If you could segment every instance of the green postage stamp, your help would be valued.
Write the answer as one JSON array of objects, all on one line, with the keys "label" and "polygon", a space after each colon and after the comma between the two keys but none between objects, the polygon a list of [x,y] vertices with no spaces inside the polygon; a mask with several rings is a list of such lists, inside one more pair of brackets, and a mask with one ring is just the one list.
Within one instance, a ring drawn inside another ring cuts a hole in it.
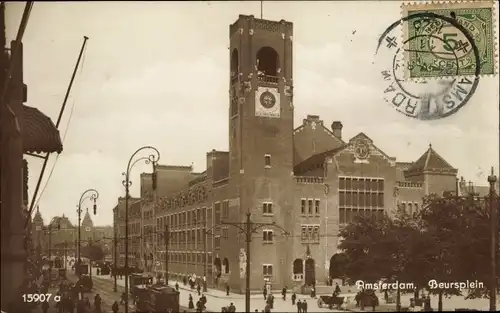
[{"label": "green postage stamp", "polygon": [[472,46],[463,31],[447,21],[437,18],[422,17],[410,19],[405,25],[403,31],[403,40],[405,44],[405,77],[410,78],[424,78],[450,76],[465,76],[474,75],[476,71],[476,60],[479,59],[480,75],[489,75],[496,74],[496,63],[495,20],[494,11],[495,3],[491,1],[471,1],[469,2],[454,2],[403,4],[402,8],[404,17],[416,14],[429,12],[453,19],[467,31],[477,47],[478,55],[474,53]]}]

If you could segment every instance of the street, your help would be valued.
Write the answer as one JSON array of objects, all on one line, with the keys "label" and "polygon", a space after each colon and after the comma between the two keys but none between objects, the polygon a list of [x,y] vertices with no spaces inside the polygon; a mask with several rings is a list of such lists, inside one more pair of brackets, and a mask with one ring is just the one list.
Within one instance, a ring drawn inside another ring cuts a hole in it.
[{"label": "street", "polygon": [[[207,298],[207,302],[206,307],[208,312],[220,312],[222,307],[228,306],[233,302],[237,312],[245,312],[245,300],[244,295],[238,294],[231,294],[227,297],[225,292],[208,288],[208,292],[204,293]],[[288,293],[286,302],[282,300],[281,295],[275,294],[275,299],[273,311],[278,312],[296,312],[297,308],[292,304],[290,298],[292,293]],[[179,284],[180,298],[180,304],[184,307],[188,307],[189,295],[192,294],[194,305],[198,300],[197,290],[191,290],[188,286],[183,286],[182,282],[176,282]],[[337,310],[330,310],[326,308],[318,308],[317,303],[317,299],[312,299],[308,296],[302,295],[297,295],[297,300],[306,300],[308,304],[308,311],[313,312],[342,312]],[[104,290],[109,290],[112,294],[113,286],[113,280],[109,275],[101,276],[93,275],[94,286],[106,286]],[[265,302],[261,294],[255,294],[251,296],[251,312],[257,309],[260,313],[265,307]],[[121,294],[120,286],[124,286],[124,279],[117,279],[117,285],[119,290],[119,294]],[[168,285],[175,286],[176,281],[170,280]],[[96,271],[94,268],[93,273]]]}]

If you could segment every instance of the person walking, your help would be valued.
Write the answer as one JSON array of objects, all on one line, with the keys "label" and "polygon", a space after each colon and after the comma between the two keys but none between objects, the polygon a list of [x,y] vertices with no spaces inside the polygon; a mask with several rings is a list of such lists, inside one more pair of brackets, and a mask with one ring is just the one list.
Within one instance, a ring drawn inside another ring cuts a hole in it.
[{"label": "person walking", "polygon": [[230,288],[228,284],[226,282],[226,295],[229,296],[230,292]]},{"label": "person walking", "polygon": [[300,313],[302,313],[302,304],[301,300],[298,300],[296,304],[297,308],[297,312]]},{"label": "person walking", "polygon": [[94,303],[95,313],[101,313],[101,306],[102,300],[99,293],[97,293],[94,298]]},{"label": "person walking", "polygon": [[302,311],[303,313],[307,313],[307,309],[308,309],[307,307],[308,305],[306,300],[304,300],[302,306]]},{"label": "person walking", "polygon": [[287,287],[286,286],[282,289],[282,293],[283,299],[285,302],[286,300]]},{"label": "person walking", "polygon": [[201,287],[199,282],[197,285],[197,291],[199,297],[201,294]]},{"label": "person walking", "polygon": [[189,294],[188,307],[190,309],[194,309],[194,307],[193,298],[191,294]]},{"label": "person walking", "polygon": [[112,306],[112,312],[114,313],[118,313],[119,309],[119,305],[117,301],[114,301],[113,305]]},{"label": "person walking", "polygon": [[336,283],[335,290],[335,296],[338,296],[341,292],[341,290],[338,284],[339,283]]},{"label": "person walking", "polygon": [[267,300],[267,289],[265,285],[263,288],[263,292],[264,300]]},{"label": "person walking", "polygon": [[292,305],[295,305],[296,299],[296,295],[294,292],[291,297]]},{"label": "person walking", "polygon": [[179,291],[179,286],[178,282],[176,282],[175,287],[176,291]]}]

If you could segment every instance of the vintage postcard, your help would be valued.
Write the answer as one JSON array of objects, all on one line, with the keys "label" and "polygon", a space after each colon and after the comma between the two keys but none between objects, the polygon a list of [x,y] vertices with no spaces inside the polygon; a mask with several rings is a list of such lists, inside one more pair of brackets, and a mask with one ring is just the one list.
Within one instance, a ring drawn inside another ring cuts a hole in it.
[{"label": "vintage postcard", "polygon": [[350,1],[29,2],[0,2],[2,32],[0,125],[1,313],[71,310],[101,312],[240,312],[431,311],[500,310],[499,114],[499,1]]}]

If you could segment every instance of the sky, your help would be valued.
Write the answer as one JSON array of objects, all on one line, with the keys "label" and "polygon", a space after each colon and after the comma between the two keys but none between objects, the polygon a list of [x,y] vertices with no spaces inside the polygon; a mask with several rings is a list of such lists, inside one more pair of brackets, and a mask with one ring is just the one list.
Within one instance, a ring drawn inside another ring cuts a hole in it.
[{"label": "sky", "polygon": [[[42,183],[43,192],[37,201],[44,220],[64,214],[73,221],[77,219],[76,207],[83,192],[92,187],[99,191],[97,215],[92,217],[97,225],[112,224],[112,209],[124,192],[121,173],[125,171],[128,159],[137,148],[146,145],[154,145],[161,153],[160,164],[194,165],[195,171],[204,171],[207,150],[228,150],[228,119],[229,27],[241,14],[261,16],[260,1],[228,2],[103,2],[35,2],[24,38],[24,79],[28,87],[28,105],[37,108],[56,121],[85,35],[89,38],[60,127],[64,150],[58,157],[51,155]],[[493,164],[498,175],[499,148],[498,77],[483,77],[474,95],[466,106],[450,117],[434,121],[424,121],[408,118],[384,102],[380,71],[373,66],[378,38],[390,24],[401,18],[400,3],[396,1],[306,2],[263,2],[263,18],[277,21],[284,19],[294,23],[294,89],[295,127],[299,126],[307,114],[317,114],[329,126],[334,119],[344,123],[343,138],[348,139],[361,132],[367,134],[378,148],[399,161],[413,162],[428,149],[429,144],[454,167],[459,169],[459,175],[480,185],[487,185],[486,179]],[[24,7],[24,2],[7,3],[7,31],[9,40],[15,37]],[[42,160],[28,156],[30,200],[42,166]],[[137,164],[132,173],[131,196],[139,196],[139,174],[151,170],[146,164]],[[91,207],[91,203],[85,201],[82,208]]]}]

